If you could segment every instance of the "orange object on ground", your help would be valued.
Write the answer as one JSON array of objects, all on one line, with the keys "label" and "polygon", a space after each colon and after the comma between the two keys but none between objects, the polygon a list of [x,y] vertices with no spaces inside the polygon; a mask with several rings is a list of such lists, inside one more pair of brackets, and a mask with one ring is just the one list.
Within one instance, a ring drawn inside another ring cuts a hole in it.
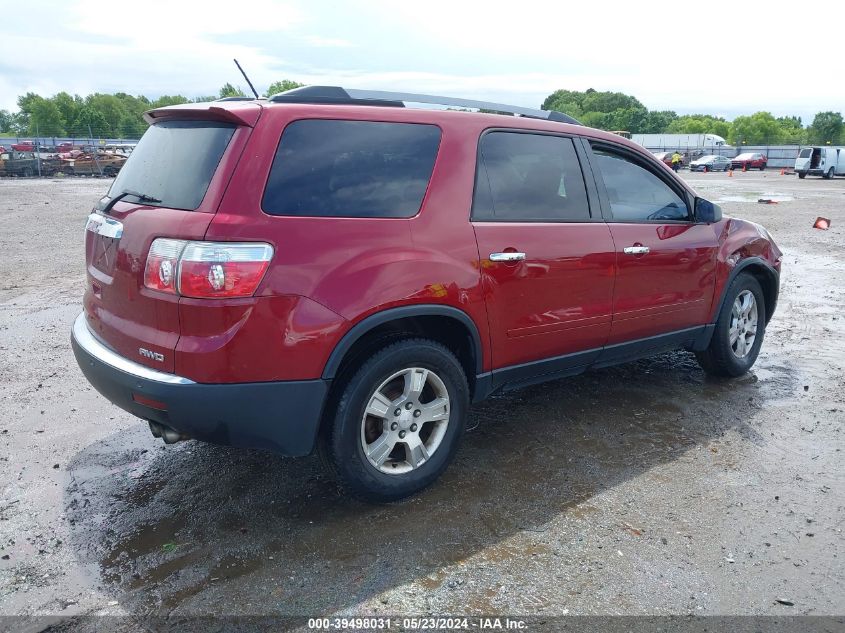
[{"label": "orange object on ground", "polygon": [[824,230],[828,230],[830,226],[830,219],[821,217],[818,217],[815,222],[813,226],[814,228]]}]

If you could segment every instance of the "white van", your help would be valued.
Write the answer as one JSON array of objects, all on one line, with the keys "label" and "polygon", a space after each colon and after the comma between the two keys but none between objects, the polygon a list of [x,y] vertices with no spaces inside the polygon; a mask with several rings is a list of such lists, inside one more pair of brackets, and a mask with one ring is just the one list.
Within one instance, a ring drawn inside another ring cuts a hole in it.
[{"label": "white van", "polygon": [[845,148],[839,147],[819,146],[802,148],[795,162],[795,170],[798,174],[799,178],[803,179],[807,174],[819,176],[829,179],[835,176],[845,176]]}]

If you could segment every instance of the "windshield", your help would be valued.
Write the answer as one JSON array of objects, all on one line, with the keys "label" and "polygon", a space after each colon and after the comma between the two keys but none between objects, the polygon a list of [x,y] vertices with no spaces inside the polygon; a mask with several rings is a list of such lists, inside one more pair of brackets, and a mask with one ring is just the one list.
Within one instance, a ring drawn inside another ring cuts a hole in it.
[{"label": "windshield", "polygon": [[136,191],[161,201],[148,204],[178,209],[195,210],[200,205],[216,169],[235,130],[233,125],[204,121],[165,121],[151,126],[143,136],[114,181],[109,192],[109,198],[128,190]]},{"label": "windshield", "polygon": [[736,157],[736,160],[747,160],[752,158],[753,154],[751,153],[742,153]]},{"label": "windshield", "polygon": [[695,162],[710,162],[714,161],[717,157],[716,155],[706,155],[701,157]]},{"label": "windshield", "polygon": [[799,155],[799,157],[806,158],[811,156],[812,150],[809,148],[806,148],[802,149]]}]

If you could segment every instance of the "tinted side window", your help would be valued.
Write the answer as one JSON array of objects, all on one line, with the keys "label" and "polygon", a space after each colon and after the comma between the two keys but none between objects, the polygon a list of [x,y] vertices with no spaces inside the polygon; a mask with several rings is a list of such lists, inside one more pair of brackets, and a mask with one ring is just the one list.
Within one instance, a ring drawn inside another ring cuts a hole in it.
[{"label": "tinted side window", "polygon": [[545,135],[507,132],[490,132],[481,138],[473,213],[473,218],[477,220],[508,221],[541,221],[588,220],[590,215],[583,177],[572,139]]},{"label": "tinted side window", "polygon": [[620,154],[601,148],[594,147],[593,151],[599,171],[605,186],[614,220],[633,221],[687,220],[690,216],[686,202],[660,178],[649,170],[632,161]]},{"label": "tinted side window", "polygon": [[282,134],[262,201],[264,211],[273,215],[355,217],[382,217],[405,218],[413,216],[419,211],[433,168],[440,140],[440,129],[432,125],[336,120],[300,120],[289,124]]}]

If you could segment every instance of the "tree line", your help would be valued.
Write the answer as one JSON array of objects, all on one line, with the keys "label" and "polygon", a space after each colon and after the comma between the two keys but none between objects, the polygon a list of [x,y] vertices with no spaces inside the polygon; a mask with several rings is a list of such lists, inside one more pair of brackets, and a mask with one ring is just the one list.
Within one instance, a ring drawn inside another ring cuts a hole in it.
[{"label": "tree line", "polygon": [[[216,94],[191,98],[181,95],[165,95],[153,100],[142,95],[136,96],[121,92],[110,94],[95,93],[84,97],[61,92],[51,97],[44,97],[30,92],[17,99],[18,111],[0,110],[0,135],[43,137],[116,138],[138,139],[148,127],[141,115],[146,111],[154,108],[186,103],[211,101],[219,98],[235,96],[247,96],[241,87],[226,83]],[[303,85],[290,80],[276,81],[268,87],[266,94],[270,95]]]},{"label": "tree line", "polygon": [[[734,145],[789,144],[845,144],[845,126],[840,112],[819,112],[807,127],[798,116],[777,117],[763,111],[737,117],[730,121],[708,114],[679,115],[672,110],[650,111],[635,97],[621,93],[589,89],[585,91],[556,90],[546,98],[541,107],[546,110],[555,110],[571,115],[586,125],[606,130],[640,133],[718,134]],[[169,105],[208,101],[223,97],[247,96],[241,87],[226,83],[216,94],[191,98],[181,95],[165,95],[153,100],[142,95],[136,96],[121,92],[110,94],[95,93],[84,97],[61,92],[51,97],[28,93],[18,98],[18,112],[0,111],[0,134],[19,136],[57,137],[139,138],[147,127],[141,115],[147,110]],[[264,95],[271,95],[304,85],[286,78],[271,84]]]},{"label": "tree line", "polygon": [[792,144],[845,144],[845,127],[842,114],[838,112],[818,112],[809,126],[804,126],[800,116],[774,117],[771,113],[763,111],[737,117],[730,121],[708,114],[679,115],[672,110],[650,111],[634,97],[617,92],[602,92],[589,89],[583,92],[564,90],[557,90],[547,97],[541,106],[545,110],[555,110],[568,114],[588,126],[611,131],[627,131],[640,134],[659,133],[696,134],[709,133],[721,136],[733,145]]}]

